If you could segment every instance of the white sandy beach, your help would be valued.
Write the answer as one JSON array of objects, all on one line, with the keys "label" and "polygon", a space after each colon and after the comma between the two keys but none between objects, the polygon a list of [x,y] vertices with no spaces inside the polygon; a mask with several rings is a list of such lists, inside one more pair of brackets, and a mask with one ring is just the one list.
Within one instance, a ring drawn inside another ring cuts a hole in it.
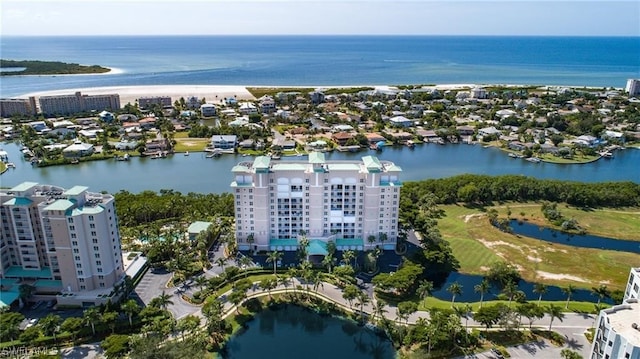
[{"label": "white sandy beach", "polygon": [[245,86],[221,85],[154,85],[152,86],[118,86],[68,89],[29,93],[20,97],[27,97],[34,96],[37,98],[41,96],[62,95],[68,95],[79,91],[83,94],[91,95],[108,94],[120,94],[120,104],[134,103],[139,97],[162,96],[170,96],[174,102],[181,97],[188,97],[195,96],[199,98],[205,98],[207,102],[214,103],[226,98],[235,97],[239,100],[252,100],[256,98],[248,91]]}]

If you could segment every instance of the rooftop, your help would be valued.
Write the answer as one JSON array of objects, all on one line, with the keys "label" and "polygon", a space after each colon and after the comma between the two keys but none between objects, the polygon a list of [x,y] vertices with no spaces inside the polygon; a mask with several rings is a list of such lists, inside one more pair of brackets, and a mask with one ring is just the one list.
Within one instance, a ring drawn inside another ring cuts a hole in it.
[{"label": "rooftop", "polygon": [[74,203],[68,200],[64,199],[61,199],[57,200],[51,204],[44,208],[44,210],[61,211],[65,211],[71,208],[75,205]]},{"label": "rooftop", "polygon": [[67,190],[63,193],[64,195],[73,196],[79,195],[83,193],[84,191],[88,190],[88,187],[82,186],[75,186]]},{"label": "rooftop", "polygon": [[37,185],[37,183],[35,182],[24,182],[12,188],[11,191],[15,192],[19,192],[26,191]]},{"label": "rooftop", "polygon": [[640,325],[640,304],[637,299],[631,299],[623,304],[614,306],[614,307],[604,310],[606,314],[611,328],[617,333],[626,338],[628,342],[636,346],[640,347],[640,330],[632,328],[632,324],[636,323],[636,324]]},{"label": "rooftop", "polygon": [[32,202],[33,201],[29,199],[24,197],[15,197],[3,203],[3,205],[25,206],[27,206],[31,204]]}]

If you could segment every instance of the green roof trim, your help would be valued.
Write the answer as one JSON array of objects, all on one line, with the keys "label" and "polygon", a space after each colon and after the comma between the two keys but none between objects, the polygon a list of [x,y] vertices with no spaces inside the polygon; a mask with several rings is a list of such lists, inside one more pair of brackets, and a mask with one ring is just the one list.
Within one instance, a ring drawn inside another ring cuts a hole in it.
[{"label": "green roof trim", "polygon": [[0,291],[0,308],[10,306],[14,301],[18,299],[19,295],[19,292],[15,291],[8,291],[2,290],[4,291]]},{"label": "green roof trim", "polygon": [[25,269],[19,266],[11,266],[4,274],[5,278],[13,277],[24,278],[36,278],[49,279],[52,277],[51,273],[51,269],[48,267],[42,267],[42,269]]},{"label": "green roof trim", "polygon": [[233,167],[232,170],[233,173],[242,172],[248,172],[249,170],[249,168],[247,166],[237,165]]},{"label": "green roof trim", "polygon": [[298,240],[296,239],[288,239],[284,238],[286,239],[272,239],[269,241],[269,245],[271,250],[277,250],[277,247],[297,247],[298,245]]},{"label": "green roof trim", "polygon": [[62,288],[62,282],[63,281],[59,280],[58,280],[38,279],[34,284],[35,288],[42,287],[57,287]]},{"label": "green roof trim", "polygon": [[377,157],[373,156],[364,156],[362,158],[365,168],[370,172],[380,172],[382,169],[382,165]]},{"label": "green roof trim", "polygon": [[27,198],[23,197],[15,197],[2,204],[4,205],[23,206],[27,206],[32,205],[33,201]]},{"label": "green roof trim", "polygon": [[307,253],[310,255],[321,255],[325,256],[328,255],[327,247],[327,243],[321,240],[311,240],[310,239],[309,244],[307,247]]},{"label": "green roof trim", "polygon": [[325,159],[325,154],[321,152],[310,152],[309,154],[309,158],[308,162],[312,164],[323,164],[326,162]]},{"label": "green roof trim", "polygon": [[402,172],[402,168],[394,164],[393,164],[387,167],[386,168],[388,172]]},{"label": "green roof trim", "polygon": [[74,203],[68,200],[64,199],[59,199],[54,202],[43,209],[46,210],[61,211],[65,211],[71,208],[75,205]]},{"label": "green roof trim", "polygon": [[336,247],[341,247],[364,246],[364,242],[363,239],[359,238],[350,238],[344,239],[346,238],[335,239],[336,245]]},{"label": "green roof trim", "polygon": [[20,184],[12,188],[11,187],[11,191],[16,192],[21,192],[26,191],[37,185],[39,183],[33,182],[24,182]]},{"label": "green roof trim", "polygon": [[259,156],[257,157],[256,157],[253,163],[253,168],[257,170],[268,170],[270,166],[271,158],[267,156]]},{"label": "green roof trim", "polygon": [[192,223],[191,223],[187,229],[188,233],[198,234],[206,230],[214,223],[202,221],[197,221]]},{"label": "green roof trim", "polygon": [[67,190],[63,193],[63,195],[72,196],[76,196],[81,194],[85,191],[88,190],[88,187],[84,186],[75,186]]}]

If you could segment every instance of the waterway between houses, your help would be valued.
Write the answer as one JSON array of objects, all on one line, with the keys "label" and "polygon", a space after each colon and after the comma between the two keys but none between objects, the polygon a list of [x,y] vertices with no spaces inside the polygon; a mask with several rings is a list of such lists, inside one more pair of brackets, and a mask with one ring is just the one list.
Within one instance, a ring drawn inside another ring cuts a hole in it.
[{"label": "waterway between houses", "polygon": [[[116,192],[123,189],[135,193],[145,190],[171,189],[182,192],[213,193],[227,192],[232,179],[231,168],[239,162],[252,159],[238,155],[227,154],[214,158],[206,158],[205,153],[191,153],[189,157],[179,153],[163,159],[133,158],[129,161],[103,160],[63,166],[33,167],[23,158],[17,143],[1,143],[0,147],[9,153],[9,161],[17,165],[0,176],[0,187],[11,187],[26,181],[70,187],[77,185],[87,186],[94,191]],[[404,147],[387,147],[381,152],[365,151],[354,153],[333,152],[326,155],[328,160],[358,159],[366,155],[376,155],[382,160],[392,161],[403,169],[402,181],[413,181],[430,178],[442,178],[466,173],[495,175],[512,174],[548,179],[595,182],[608,181],[627,181],[640,182],[640,150],[632,148],[616,152],[614,159],[602,159],[592,163],[576,165],[564,165],[545,163],[533,163],[519,159],[513,159],[498,149],[466,144],[452,145],[423,144],[411,149]],[[297,157],[283,157],[282,161],[295,160],[307,160],[307,156]]]}]

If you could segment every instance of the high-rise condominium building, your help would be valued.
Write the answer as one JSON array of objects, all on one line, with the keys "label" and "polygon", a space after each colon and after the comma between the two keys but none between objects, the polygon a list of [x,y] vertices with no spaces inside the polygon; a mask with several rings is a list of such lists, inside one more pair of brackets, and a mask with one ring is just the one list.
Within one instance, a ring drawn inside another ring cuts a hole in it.
[{"label": "high-rise condominium building", "polygon": [[626,84],[625,91],[628,92],[629,97],[640,95],[640,79],[628,79]]},{"label": "high-rise condominium building", "polygon": [[265,156],[258,157],[252,162],[241,162],[232,169],[235,180],[231,183],[235,203],[236,239],[240,249],[296,251],[300,239],[304,236],[310,241],[309,255],[325,255],[327,241],[333,241],[339,250],[372,248],[377,246],[393,250],[399,233],[398,216],[401,183],[400,178],[401,168],[388,161],[381,161],[373,156],[364,156],[361,161],[326,161],[323,153],[312,152],[307,161],[275,161]]},{"label": "high-rise condominium building", "polygon": [[[25,182],[8,190],[0,191],[0,212],[1,216],[0,239],[0,276],[3,286],[3,298],[16,299],[19,286],[26,283],[34,287],[36,292],[57,293],[56,298],[60,304],[94,305],[106,302],[110,298],[109,293],[115,284],[123,280],[124,274],[118,223],[114,205],[114,197],[108,194],[89,192],[87,187],[76,186],[66,190],[62,187]],[[14,292],[13,298],[8,292]]]},{"label": "high-rise condominium building", "polygon": [[40,108],[40,112],[47,115],[62,115],[93,111],[100,112],[104,110],[116,110],[120,109],[120,99],[118,94],[84,95],[77,91],[74,95],[42,96],[39,98]]},{"label": "high-rise condominium building", "polygon": [[631,268],[630,273],[625,292],[624,296],[624,300],[631,299],[640,299],[640,267],[635,268]]},{"label": "high-rise condominium building", "polygon": [[591,349],[591,359],[640,359],[640,304],[637,299],[627,299],[623,304],[617,305],[607,309],[601,310],[596,321],[596,329],[593,342]]},{"label": "high-rise condominium building", "polygon": [[0,117],[10,117],[16,115],[22,115],[31,116],[36,115],[37,111],[36,103],[34,97],[30,97],[27,99],[0,99]]}]

